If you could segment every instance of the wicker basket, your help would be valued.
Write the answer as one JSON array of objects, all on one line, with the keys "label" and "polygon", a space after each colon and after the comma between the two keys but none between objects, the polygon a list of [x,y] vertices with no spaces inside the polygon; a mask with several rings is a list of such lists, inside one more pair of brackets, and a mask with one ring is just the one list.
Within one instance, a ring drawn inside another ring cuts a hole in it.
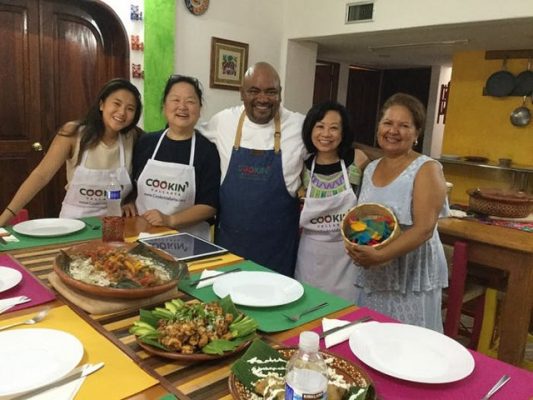
[{"label": "wicker basket", "polygon": [[349,210],[344,217],[342,223],[341,233],[344,241],[349,244],[353,244],[348,238],[347,234],[350,230],[349,223],[350,218],[354,216],[359,219],[361,218],[373,216],[389,216],[394,222],[394,227],[389,237],[383,241],[372,246],[378,249],[383,247],[399,236],[400,232],[400,228],[397,220],[393,212],[389,208],[377,203],[363,203]]},{"label": "wicker basket", "polygon": [[469,196],[469,209],[475,212],[494,216],[512,218],[520,218],[527,217],[533,210],[533,197],[523,192],[514,192],[497,189],[483,189],[478,188],[466,190]]}]

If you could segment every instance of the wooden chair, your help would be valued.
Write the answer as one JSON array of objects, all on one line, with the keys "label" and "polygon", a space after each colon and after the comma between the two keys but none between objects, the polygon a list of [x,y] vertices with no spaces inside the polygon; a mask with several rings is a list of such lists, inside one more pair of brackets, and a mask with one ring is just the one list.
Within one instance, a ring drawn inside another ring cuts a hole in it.
[{"label": "wooden chair", "polygon": [[[486,288],[480,285],[468,282],[467,279],[467,243],[460,241],[456,241],[452,250],[449,245],[444,249],[448,253],[449,265],[449,286],[443,297],[444,308],[446,308],[446,314],[444,322],[444,334],[456,340],[460,332],[461,318],[463,313],[471,316],[474,320],[473,326],[468,347],[473,349],[477,348],[483,322],[485,295]],[[474,308],[473,313],[465,311],[464,306],[467,303],[474,303]],[[450,250],[454,251],[450,258]]]},{"label": "wooden chair", "polygon": [[27,209],[21,209],[17,214],[9,220],[8,224],[10,225],[14,225],[21,222],[27,221],[29,218],[29,214]]},{"label": "wooden chair", "polygon": [[[497,289],[487,288],[485,297],[484,308],[484,315],[477,351],[494,358],[497,358],[498,354],[499,341],[497,317],[498,317],[498,311],[499,293]],[[521,367],[530,371],[533,371],[533,359],[526,359],[525,356],[521,363]],[[528,332],[527,346],[533,346],[533,334]]]}]

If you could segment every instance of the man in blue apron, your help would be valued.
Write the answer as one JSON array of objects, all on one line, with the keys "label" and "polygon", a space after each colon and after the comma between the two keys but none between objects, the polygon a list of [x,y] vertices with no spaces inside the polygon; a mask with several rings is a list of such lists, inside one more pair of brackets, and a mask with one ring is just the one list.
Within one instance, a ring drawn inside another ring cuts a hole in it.
[{"label": "man in blue apron", "polygon": [[220,190],[220,205],[215,239],[216,243],[236,254],[288,276],[293,276],[298,244],[299,206],[296,193],[300,185],[300,177],[306,152],[300,135],[304,116],[290,111],[281,106],[281,89],[279,75],[269,63],[260,62],[247,69],[241,91],[241,98],[244,104],[221,111],[202,127],[204,135],[216,144],[220,155],[222,178]]}]

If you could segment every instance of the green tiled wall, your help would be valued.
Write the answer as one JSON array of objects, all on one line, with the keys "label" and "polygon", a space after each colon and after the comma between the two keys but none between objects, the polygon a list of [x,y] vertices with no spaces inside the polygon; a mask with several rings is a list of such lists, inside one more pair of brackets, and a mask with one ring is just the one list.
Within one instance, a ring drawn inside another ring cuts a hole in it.
[{"label": "green tiled wall", "polygon": [[175,18],[176,0],[144,0],[144,38],[145,42],[144,63],[144,129],[150,131],[162,129],[166,122],[161,113],[161,98],[166,81],[174,70]]}]

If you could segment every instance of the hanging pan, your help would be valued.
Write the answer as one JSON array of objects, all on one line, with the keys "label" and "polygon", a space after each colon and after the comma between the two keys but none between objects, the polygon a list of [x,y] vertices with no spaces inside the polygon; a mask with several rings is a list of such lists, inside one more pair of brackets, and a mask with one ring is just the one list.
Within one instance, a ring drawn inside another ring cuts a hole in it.
[{"label": "hanging pan", "polygon": [[501,97],[507,96],[511,94],[515,86],[515,76],[511,72],[507,71],[506,67],[507,59],[503,59],[502,70],[496,72],[490,75],[486,82],[485,89],[485,93],[490,96]]},{"label": "hanging pan", "polygon": [[528,65],[527,70],[520,72],[516,77],[515,86],[512,95],[527,96],[533,93],[533,71],[531,71],[531,57],[528,61]]},{"label": "hanging pan", "polygon": [[531,119],[531,113],[529,109],[525,105],[526,100],[528,96],[524,96],[522,105],[511,112],[510,119],[511,123],[515,126],[522,127],[528,125]]}]

